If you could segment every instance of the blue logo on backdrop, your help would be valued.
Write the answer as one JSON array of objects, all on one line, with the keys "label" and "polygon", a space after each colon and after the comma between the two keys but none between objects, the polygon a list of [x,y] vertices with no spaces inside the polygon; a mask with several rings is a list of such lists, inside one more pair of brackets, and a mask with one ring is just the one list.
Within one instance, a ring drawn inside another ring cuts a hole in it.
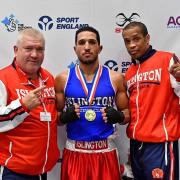
[{"label": "blue logo on backdrop", "polygon": [[53,22],[51,21],[53,21],[51,17],[47,16],[43,16],[39,18],[39,20],[38,25],[41,30],[46,30],[44,31],[52,29],[53,25]]},{"label": "blue logo on backdrop", "polygon": [[118,71],[118,65],[116,61],[112,60],[109,60],[105,62],[104,65],[115,71]]},{"label": "blue logo on backdrop", "polygon": [[75,66],[77,65],[75,64],[79,64],[79,60],[78,59],[74,62],[72,61],[68,66],[69,69],[74,67]]},{"label": "blue logo on backdrop", "polygon": [[[108,60],[103,64],[106,66],[110,69],[116,71],[120,70],[119,69],[118,64],[115,60]],[[121,73],[125,73],[131,64],[131,62],[127,61],[122,61],[121,64]],[[68,65],[68,68],[72,68],[77,64],[79,64],[79,60],[78,59],[74,61],[70,61],[72,62]]]},{"label": "blue logo on backdrop", "polygon": [[16,30],[20,31],[27,28],[30,28],[30,26],[25,26],[24,24],[20,23],[20,22],[12,13],[8,18],[7,16],[0,22],[4,24],[8,32],[14,32]]},{"label": "blue logo on backdrop", "polygon": [[59,30],[65,30],[78,29],[84,27],[89,26],[89,25],[85,23],[81,23],[80,21],[80,17],[57,17],[54,21],[50,16],[44,15],[46,16],[41,16],[39,19],[38,25],[40,29],[45,31],[50,30],[53,28]]},{"label": "blue logo on backdrop", "polygon": [[[109,60],[105,62],[104,65],[108,67],[112,70],[117,71],[120,69],[117,62],[114,60]],[[122,61],[121,64],[121,73],[123,73],[124,74],[127,70],[131,64],[131,62],[127,61]]]}]

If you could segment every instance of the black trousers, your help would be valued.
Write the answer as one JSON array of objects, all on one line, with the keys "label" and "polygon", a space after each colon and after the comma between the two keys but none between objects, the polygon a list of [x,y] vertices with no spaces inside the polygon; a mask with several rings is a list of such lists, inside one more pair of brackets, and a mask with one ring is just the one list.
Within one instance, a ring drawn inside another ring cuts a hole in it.
[{"label": "black trousers", "polygon": [[11,170],[5,167],[0,166],[2,167],[0,167],[1,169],[3,168],[1,176],[2,176],[2,180],[47,180],[47,173],[46,173],[39,175],[32,175],[34,176],[30,175],[22,174],[14,172]]}]

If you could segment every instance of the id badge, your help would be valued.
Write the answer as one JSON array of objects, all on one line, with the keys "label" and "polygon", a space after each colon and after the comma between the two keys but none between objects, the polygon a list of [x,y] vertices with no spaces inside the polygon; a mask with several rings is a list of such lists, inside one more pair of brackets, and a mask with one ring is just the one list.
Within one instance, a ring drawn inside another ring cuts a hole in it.
[{"label": "id badge", "polygon": [[40,112],[40,119],[41,121],[50,122],[51,120],[51,113],[47,112]]}]

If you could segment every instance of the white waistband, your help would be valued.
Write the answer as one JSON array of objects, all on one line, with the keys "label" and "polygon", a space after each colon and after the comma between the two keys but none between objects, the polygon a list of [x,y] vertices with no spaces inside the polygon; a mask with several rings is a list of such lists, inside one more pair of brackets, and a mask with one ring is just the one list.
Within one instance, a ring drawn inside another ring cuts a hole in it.
[{"label": "white waistband", "polygon": [[117,148],[115,144],[114,140],[111,139],[95,141],[78,141],[67,139],[66,144],[66,149],[68,149],[72,151],[83,152],[87,153],[91,153],[108,152],[114,150],[118,149]]}]

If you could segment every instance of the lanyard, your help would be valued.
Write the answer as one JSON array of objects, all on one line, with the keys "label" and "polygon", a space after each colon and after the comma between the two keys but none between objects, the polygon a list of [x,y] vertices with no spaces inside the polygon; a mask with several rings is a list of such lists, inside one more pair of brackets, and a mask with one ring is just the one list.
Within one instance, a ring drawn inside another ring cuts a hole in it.
[{"label": "lanyard", "polygon": [[[95,95],[98,83],[102,73],[102,65],[99,65],[98,69],[95,75],[95,77],[93,81],[93,86],[88,99],[89,105],[91,105]],[[85,79],[83,76],[83,75],[79,67],[79,65],[76,65],[76,68],[77,76],[79,79],[85,93],[88,98],[88,90]]]}]

